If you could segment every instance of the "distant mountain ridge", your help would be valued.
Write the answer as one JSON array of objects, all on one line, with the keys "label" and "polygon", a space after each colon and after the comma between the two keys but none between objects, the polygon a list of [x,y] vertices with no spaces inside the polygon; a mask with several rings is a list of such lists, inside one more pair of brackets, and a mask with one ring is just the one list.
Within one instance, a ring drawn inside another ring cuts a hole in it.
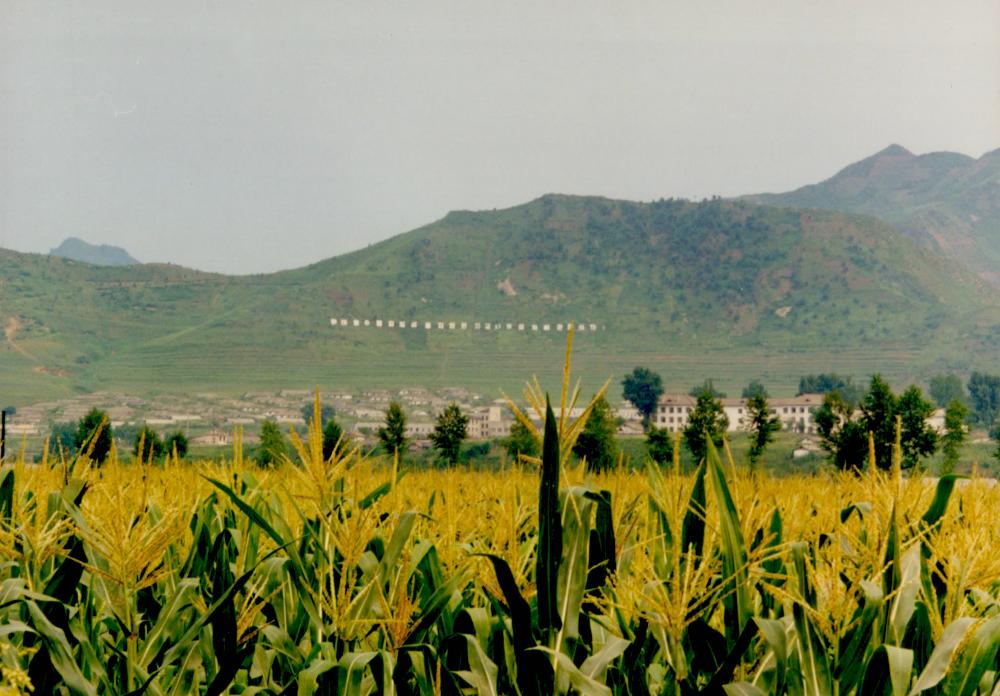
[{"label": "distant mountain ridge", "polygon": [[[733,389],[751,377],[792,385],[802,373],[831,370],[862,376],[873,371],[911,375],[932,365],[974,365],[997,358],[998,295],[964,267],[918,246],[891,226],[872,217],[714,199],[698,203],[672,199],[648,203],[552,194],[503,211],[453,211],[440,220],[359,251],[280,273],[232,277],[155,264],[125,267],[99,267],[0,249],[0,322],[8,328],[0,348],[0,380],[13,398],[99,390],[242,390],[264,388],[311,388],[318,383],[351,386],[464,385],[489,391],[516,390],[532,373],[551,374],[562,365],[563,335],[530,331],[530,323],[588,322],[604,329],[577,337],[573,362],[593,387],[640,364],[662,371],[672,388],[682,389],[709,375]],[[458,321],[513,324],[513,331],[476,331],[331,327],[331,317],[430,323]]]},{"label": "distant mountain ridge", "polygon": [[49,255],[100,266],[124,266],[139,265],[141,262],[132,257],[126,250],[120,247],[109,245],[95,245],[75,237],[69,237],[58,246],[50,251]]},{"label": "distant mountain ridge", "polygon": [[872,215],[892,224],[918,242],[967,265],[984,278],[1000,285],[1000,148],[976,158],[954,152],[934,152],[918,155],[896,144],[844,168],[829,179],[788,192],[750,195],[743,199],[771,205],[834,210]]}]

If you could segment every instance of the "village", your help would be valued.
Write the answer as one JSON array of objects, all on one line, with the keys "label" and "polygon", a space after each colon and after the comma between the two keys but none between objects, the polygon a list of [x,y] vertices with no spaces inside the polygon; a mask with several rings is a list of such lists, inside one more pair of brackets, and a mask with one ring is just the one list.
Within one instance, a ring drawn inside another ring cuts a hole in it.
[{"label": "village", "polygon": [[[131,448],[128,436],[145,424],[162,435],[180,430],[188,437],[194,455],[232,446],[236,432],[241,432],[244,445],[257,444],[259,427],[266,419],[277,423],[282,430],[304,430],[313,407],[315,393],[304,389],[284,389],[272,392],[256,391],[236,396],[209,393],[189,394],[162,394],[151,398],[115,392],[100,392],[10,408],[7,415],[7,440],[9,450],[23,450],[27,458],[38,457],[56,425],[75,423],[94,407],[106,412],[119,438],[119,447]],[[507,436],[514,419],[506,400],[485,396],[460,387],[433,390],[418,388],[347,391],[320,391],[321,403],[352,439],[363,445],[374,445],[390,401],[399,402],[406,416],[406,435],[415,449],[427,449],[437,414],[453,402],[469,417],[467,439],[471,441],[493,441]],[[781,429],[803,435],[802,446],[815,450],[813,413],[822,405],[823,394],[803,394],[769,399],[770,410],[781,420]],[[697,399],[687,394],[662,394],[651,424],[675,434],[683,430]],[[640,413],[630,402],[610,400],[618,425],[618,435],[640,437],[644,431]],[[731,433],[746,429],[746,398],[720,398]],[[943,410],[937,410],[928,421],[938,431],[943,427]],[[575,418],[582,414],[582,407],[575,407],[568,415]]]}]

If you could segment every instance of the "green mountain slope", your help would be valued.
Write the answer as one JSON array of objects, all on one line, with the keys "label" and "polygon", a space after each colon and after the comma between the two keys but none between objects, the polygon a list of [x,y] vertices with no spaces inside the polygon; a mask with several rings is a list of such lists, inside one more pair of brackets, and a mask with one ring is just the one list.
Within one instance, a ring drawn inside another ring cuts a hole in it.
[{"label": "green mountain slope", "polygon": [[107,245],[94,245],[75,237],[69,237],[48,253],[51,255],[96,265],[115,266],[122,266],[135,265],[140,263],[120,247]]},{"label": "green mountain slope", "polygon": [[[232,391],[271,387],[449,385],[463,384],[490,391],[514,390],[534,372],[555,376],[560,367],[564,335],[529,330],[531,324],[574,322],[600,327],[579,333],[574,347],[578,365],[594,386],[641,363],[662,371],[675,389],[709,375],[734,385],[755,376],[790,385],[804,372],[835,368],[862,374],[876,369],[909,376],[946,358],[962,365],[993,356],[993,292],[957,265],[911,243],[893,228],[872,218],[723,201],[639,203],[553,195],[504,211],[451,213],[440,221],[357,252],[289,272],[231,278],[163,265],[110,268],[0,250],[0,304],[6,339],[0,352],[0,380],[7,393],[25,399],[94,389]],[[330,317],[349,319],[513,323],[513,331],[479,331],[330,327]]]},{"label": "green mountain slope", "polygon": [[868,214],[890,222],[919,242],[966,264],[991,281],[1000,283],[1000,184],[1000,150],[994,150],[977,159],[951,152],[936,152],[917,156],[896,144],[874,155],[847,167],[826,181],[781,194],[763,194],[746,197],[756,202],[802,208],[816,208]]}]

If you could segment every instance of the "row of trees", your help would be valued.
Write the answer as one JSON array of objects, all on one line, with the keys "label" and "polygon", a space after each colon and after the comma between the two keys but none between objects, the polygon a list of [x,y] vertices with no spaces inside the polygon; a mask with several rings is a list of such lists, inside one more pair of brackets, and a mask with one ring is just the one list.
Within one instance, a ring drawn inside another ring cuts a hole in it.
[{"label": "row of trees", "polygon": [[[670,432],[653,426],[652,419],[663,392],[663,383],[660,375],[644,367],[636,367],[622,382],[624,398],[633,404],[640,413],[647,436],[647,452],[654,461],[663,464],[673,457],[673,444]],[[717,390],[712,380],[708,379],[690,390],[688,394],[696,398],[696,404],[689,414],[683,436],[690,451],[698,461],[705,456],[709,439],[719,446],[730,424],[720,401],[726,395]],[[768,405],[766,388],[758,381],[754,380],[747,385],[742,395],[747,401],[746,427],[750,436],[749,458],[752,467],[756,466],[774,435],[781,428],[779,418],[772,414]]]},{"label": "row of trees", "polygon": [[[108,414],[102,410],[93,408],[76,423],[57,424],[53,429],[51,439],[55,449],[67,452],[77,452],[89,446],[91,459],[99,464],[105,462],[109,456],[115,435]],[[133,432],[126,428],[119,429],[119,436],[126,436],[126,441],[131,440],[133,455],[144,460],[157,459],[175,454],[182,459],[187,455],[189,443],[185,434],[180,430],[170,433],[161,439],[158,433],[146,425]]]},{"label": "row of trees", "polygon": [[[838,468],[861,468],[868,459],[870,433],[877,467],[891,468],[897,426],[900,434],[901,468],[911,468],[941,448],[944,456],[943,470],[953,471],[966,436],[966,422],[970,420],[992,427],[993,436],[1000,441],[1000,425],[996,425],[1000,404],[1000,376],[973,372],[968,384],[969,409],[959,378],[953,375],[940,375],[931,380],[932,397],[945,408],[945,427],[941,436],[927,423],[935,407],[914,384],[897,397],[881,375],[874,374],[866,390],[847,377],[831,373],[802,376],[798,393],[825,393],[824,401],[813,417],[824,448]],[[662,377],[647,368],[638,367],[623,380],[623,395],[641,414],[647,433],[647,451],[654,460],[664,463],[673,455],[670,434],[653,426],[652,418],[663,392]],[[688,392],[697,399],[682,433],[688,447],[697,460],[704,456],[708,440],[719,444],[729,425],[720,400],[724,396],[709,379]],[[758,381],[752,381],[743,391],[747,413],[745,424],[750,440],[749,456],[751,467],[756,466],[781,425],[778,417],[768,408],[766,388]]]}]

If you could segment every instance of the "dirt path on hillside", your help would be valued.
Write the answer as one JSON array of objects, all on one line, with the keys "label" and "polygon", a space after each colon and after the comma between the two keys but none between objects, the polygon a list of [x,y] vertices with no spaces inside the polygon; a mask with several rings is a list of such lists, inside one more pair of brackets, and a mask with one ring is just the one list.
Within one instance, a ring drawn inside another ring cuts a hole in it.
[{"label": "dirt path on hillside", "polygon": [[4,337],[14,351],[36,363],[40,362],[35,356],[18,344],[15,340],[17,334],[20,328],[20,322],[16,316],[9,316],[4,328]]}]

